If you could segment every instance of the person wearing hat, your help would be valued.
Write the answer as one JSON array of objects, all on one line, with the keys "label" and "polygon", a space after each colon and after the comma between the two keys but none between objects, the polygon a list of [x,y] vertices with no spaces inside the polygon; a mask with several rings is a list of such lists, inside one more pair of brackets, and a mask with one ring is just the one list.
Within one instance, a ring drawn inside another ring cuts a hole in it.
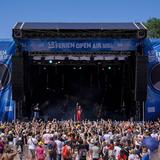
[{"label": "person wearing hat", "polygon": [[38,144],[38,145],[35,150],[35,154],[36,160],[45,160],[45,150],[43,146],[43,142],[41,140]]}]

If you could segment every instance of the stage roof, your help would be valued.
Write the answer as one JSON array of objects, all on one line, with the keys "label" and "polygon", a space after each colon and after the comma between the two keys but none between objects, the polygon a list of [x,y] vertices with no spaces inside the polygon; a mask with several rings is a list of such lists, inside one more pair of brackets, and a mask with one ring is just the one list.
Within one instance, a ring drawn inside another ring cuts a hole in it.
[{"label": "stage roof", "polygon": [[32,22],[18,22],[13,28],[13,29],[26,30],[144,30],[148,29],[142,24],[144,23],[50,23]]}]

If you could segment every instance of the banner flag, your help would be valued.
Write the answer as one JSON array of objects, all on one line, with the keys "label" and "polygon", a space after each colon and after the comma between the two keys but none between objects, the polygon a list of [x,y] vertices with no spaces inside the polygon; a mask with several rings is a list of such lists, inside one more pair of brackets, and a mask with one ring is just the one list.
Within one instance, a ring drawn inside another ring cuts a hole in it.
[{"label": "banner flag", "polygon": [[155,120],[160,117],[160,39],[146,39],[144,43],[144,52],[148,57],[148,78],[147,93],[147,97],[145,109],[145,120]]},{"label": "banner flag", "polygon": [[12,99],[12,88],[11,81],[12,63],[12,56],[15,52],[15,45],[13,41],[5,40],[0,40],[0,121],[12,121],[14,118],[14,107]]}]

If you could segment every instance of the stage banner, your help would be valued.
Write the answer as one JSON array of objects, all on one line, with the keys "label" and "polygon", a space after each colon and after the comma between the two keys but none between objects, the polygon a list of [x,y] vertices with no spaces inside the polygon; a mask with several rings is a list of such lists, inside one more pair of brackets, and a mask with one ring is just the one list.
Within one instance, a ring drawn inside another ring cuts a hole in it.
[{"label": "stage banner", "polygon": [[148,80],[147,93],[147,97],[145,109],[145,120],[154,120],[158,118],[160,118],[160,39],[146,39],[144,43],[144,51],[145,53],[148,57]]},{"label": "stage banner", "polygon": [[20,43],[21,49],[22,51],[35,52],[95,52],[114,51],[133,51],[137,50],[137,47],[138,43],[136,39],[101,39],[103,38],[95,39],[68,39],[63,38],[63,39],[56,38],[54,39],[26,39],[18,40],[19,45]]},{"label": "stage banner", "polygon": [[11,78],[12,64],[11,62],[12,56],[15,52],[15,45],[13,41],[9,40],[0,40],[0,121],[4,122],[5,121],[12,121],[14,118],[14,104],[12,100],[12,91]]}]

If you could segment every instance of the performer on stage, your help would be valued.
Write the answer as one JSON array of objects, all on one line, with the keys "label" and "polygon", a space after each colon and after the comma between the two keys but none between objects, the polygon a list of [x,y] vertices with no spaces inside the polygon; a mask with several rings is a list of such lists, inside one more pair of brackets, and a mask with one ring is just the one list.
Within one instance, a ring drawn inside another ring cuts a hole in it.
[{"label": "performer on stage", "polygon": [[39,119],[39,114],[40,110],[39,107],[39,103],[37,103],[34,107],[34,119]]},{"label": "performer on stage", "polygon": [[77,121],[81,121],[81,115],[82,111],[81,107],[77,102],[76,109],[76,119]]}]

